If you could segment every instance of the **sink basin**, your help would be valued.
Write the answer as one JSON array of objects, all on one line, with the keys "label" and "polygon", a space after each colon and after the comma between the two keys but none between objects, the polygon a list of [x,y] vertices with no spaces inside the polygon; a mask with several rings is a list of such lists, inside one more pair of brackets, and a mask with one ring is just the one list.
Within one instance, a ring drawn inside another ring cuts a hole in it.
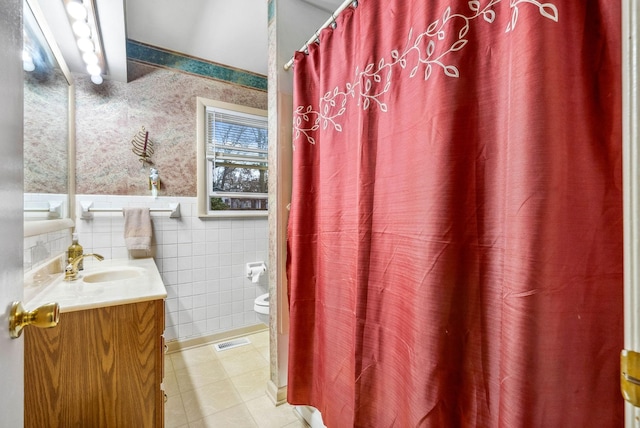
[{"label": "sink basin", "polygon": [[132,279],[143,275],[144,270],[137,268],[118,268],[116,269],[111,269],[88,274],[84,275],[82,279],[86,283],[101,283],[125,280]]}]

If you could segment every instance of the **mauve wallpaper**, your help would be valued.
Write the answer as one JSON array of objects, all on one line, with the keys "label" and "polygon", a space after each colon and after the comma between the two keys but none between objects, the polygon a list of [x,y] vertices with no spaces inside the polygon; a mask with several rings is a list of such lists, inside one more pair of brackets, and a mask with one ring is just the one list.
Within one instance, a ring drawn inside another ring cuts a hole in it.
[{"label": "mauve wallpaper", "polygon": [[143,125],[149,133],[149,139],[154,143],[151,160],[159,172],[161,183],[160,196],[196,197],[196,98],[201,97],[258,108],[267,109],[267,92],[248,88],[224,82],[129,61],[128,65],[129,83],[106,81],[101,85],[93,85],[87,76],[76,74],[74,78],[76,83],[76,139],[77,145],[76,194],[137,195],[151,194],[148,188],[149,168],[143,169],[141,163],[132,151],[131,141]]},{"label": "mauve wallpaper", "polygon": [[62,72],[58,69],[44,71],[25,72],[24,89],[24,193],[43,193],[66,194],[68,187],[67,167],[68,159],[68,125],[68,84]]}]

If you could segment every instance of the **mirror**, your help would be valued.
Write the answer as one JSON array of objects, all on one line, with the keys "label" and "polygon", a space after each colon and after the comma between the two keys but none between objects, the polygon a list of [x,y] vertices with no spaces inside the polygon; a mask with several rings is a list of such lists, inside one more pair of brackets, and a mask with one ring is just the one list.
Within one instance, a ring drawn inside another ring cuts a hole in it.
[{"label": "mirror", "polygon": [[[70,111],[72,92],[72,78],[61,56],[36,0],[26,0],[23,4],[23,58],[24,78],[24,172],[25,220],[25,237],[35,225],[30,223],[39,220],[59,220],[69,217],[70,195],[70,177],[69,173],[70,155]],[[59,228],[69,227],[65,221]]]}]

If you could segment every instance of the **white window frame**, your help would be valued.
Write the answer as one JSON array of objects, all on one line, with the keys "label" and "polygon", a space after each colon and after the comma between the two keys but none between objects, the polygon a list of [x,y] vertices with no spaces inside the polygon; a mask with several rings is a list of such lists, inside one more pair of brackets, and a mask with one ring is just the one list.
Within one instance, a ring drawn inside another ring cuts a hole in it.
[{"label": "white window frame", "polygon": [[[210,176],[210,168],[208,167],[207,146],[207,108],[226,110],[227,113],[232,112],[257,116],[267,117],[267,111],[265,110],[248,107],[200,97],[197,97],[197,171],[198,217],[211,217],[215,218],[226,217],[267,217],[269,210],[209,210],[209,200],[210,196],[216,196],[224,194],[214,194],[211,186],[212,180]],[[232,193],[228,193],[229,196],[237,196],[237,194]]]}]

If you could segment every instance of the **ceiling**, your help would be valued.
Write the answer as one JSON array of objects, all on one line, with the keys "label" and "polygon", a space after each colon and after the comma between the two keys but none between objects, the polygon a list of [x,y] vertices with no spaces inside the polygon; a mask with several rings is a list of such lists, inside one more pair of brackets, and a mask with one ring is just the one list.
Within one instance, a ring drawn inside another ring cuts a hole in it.
[{"label": "ceiling", "polygon": [[[184,0],[180,1],[170,0],[95,0],[108,70],[106,78],[121,81],[127,81],[126,64],[126,38],[186,55],[267,76],[268,36],[267,32],[268,18],[268,0]],[[40,5],[71,72],[84,73],[85,69],[73,37],[61,0],[41,0]],[[343,0],[293,0],[307,3],[326,12],[328,16],[342,4]],[[315,29],[310,29],[310,37]]]}]

